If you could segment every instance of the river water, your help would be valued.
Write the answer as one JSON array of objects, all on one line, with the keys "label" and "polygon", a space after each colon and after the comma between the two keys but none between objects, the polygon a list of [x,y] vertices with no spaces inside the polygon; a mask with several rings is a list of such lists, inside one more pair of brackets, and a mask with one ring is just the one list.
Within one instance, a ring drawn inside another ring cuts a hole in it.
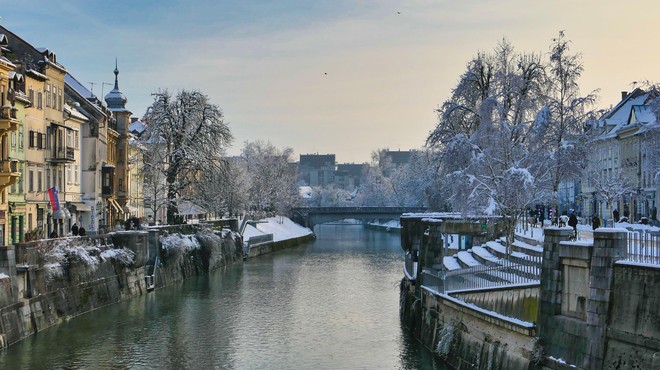
[{"label": "river water", "polygon": [[295,248],[255,258],[204,277],[188,279],[182,283],[88,313],[63,324],[47,329],[12,346],[0,355],[0,369],[82,369],[105,368],[242,369],[444,369],[426,349],[408,335],[399,321],[399,282],[402,277],[403,256],[398,234],[367,230],[357,225],[321,225],[316,228],[317,240]]}]

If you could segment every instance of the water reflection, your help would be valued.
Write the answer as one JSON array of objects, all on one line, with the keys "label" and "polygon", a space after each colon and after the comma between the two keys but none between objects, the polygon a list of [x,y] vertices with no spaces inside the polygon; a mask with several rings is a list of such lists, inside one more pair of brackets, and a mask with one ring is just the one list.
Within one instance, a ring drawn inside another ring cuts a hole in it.
[{"label": "water reflection", "polygon": [[402,329],[398,317],[398,285],[402,272],[402,256],[398,235],[366,230],[355,226],[319,226],[316,231],[318,240],[303,246],[249,260],[242,265],[232,266],[208,276],[193,279],[129,301],[103,308],[42,332],[11,347],[0,356],[0,368],[178,368],[276,369],[443,369],[434,360],[430,352],[423,348]]}]

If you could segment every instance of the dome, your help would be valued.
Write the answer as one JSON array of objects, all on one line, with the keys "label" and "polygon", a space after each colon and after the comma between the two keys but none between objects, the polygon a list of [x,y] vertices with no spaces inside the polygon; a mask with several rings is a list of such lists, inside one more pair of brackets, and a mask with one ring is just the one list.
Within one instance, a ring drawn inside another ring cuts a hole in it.
[{"label": "dome", "polygon": [[115,81],[114,88],[106,95],[104,99],[109,109],[124,109],[127,102],[127,98],[124,95],[119,89],[118,84],[118,76],[119,72],[116,64],[114,72],[115,76]]}]

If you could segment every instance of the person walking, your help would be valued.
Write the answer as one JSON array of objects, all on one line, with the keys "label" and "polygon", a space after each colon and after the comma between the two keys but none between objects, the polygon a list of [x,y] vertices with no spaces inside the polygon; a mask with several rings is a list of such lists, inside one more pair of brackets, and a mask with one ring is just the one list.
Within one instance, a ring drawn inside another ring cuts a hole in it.
[{"label": "person walking", "polygon": [[79,235],[80,236],[84,236],[86,235],[86,231],[84,227],[82,226],[81,225],[78,231]]},{"label": "person walking", "polygon": [[73,236],[78,236],[79,232],[79,228],[77,224],[78,223],[74,223],[72,227],[71,226],[71,231]]},{"label": "person walking", "polygon": [[615,209],[613,212],[613,222],[618,222],[619,220],[619,213],[618,209]]},{"label": "person walking", "polygon": [[576,240],[577,238],[577,228],[578,220],[576,216],[575,212],[572,212],[569,218],[568,225],[573,228],[574,232],[574,236]]},{"label": "person walking", "polygon": [[594,215],[592,219],[592,226],[593,230],[595,230],[600,227],[600,221],[597,215]]}]

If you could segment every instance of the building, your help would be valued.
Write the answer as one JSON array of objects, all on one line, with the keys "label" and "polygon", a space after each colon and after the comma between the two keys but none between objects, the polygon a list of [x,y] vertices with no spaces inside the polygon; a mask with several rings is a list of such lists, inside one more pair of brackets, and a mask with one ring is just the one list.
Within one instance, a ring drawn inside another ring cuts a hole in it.
[{"label": "building", "polygon": [[116,64],[114,72],[115,76],[114,88],[104,98],[108,108],[111,111],[112,115],[108,132],[108,165],[103,170],[103,195],[110,204],[112,208],[109,214],[109,225],[112,226],[118,222],[122,222],[130,212],[128,207],[130,182],[128,157],[129,151],[128,143],[129,141],[129,129],[131,112],[126,107],[127,99],[119,89],[118,78],[119,71]]},{"label": "building", "polygon": [[336,163],[334,154],[325,154],[321,155],[317,154],[301,154],[298,169],[299,178],[302,185],[313,186],[327,186],[335,183],[335,178]]},{"label": "building", "polygon": [[358,164],[351,163],[349,164],[338,164],[335,173],[335,186],[344,189],[355,189],[363,183],[365,174],[368,170],[368,163]]},{"label": "building", "polygon": [[[589,161],[587,181],[583,181],[582,194],[585,203],[587,214],[595,214],[610,220],[613,210],[618,210],[621,216],[629,217],[629,221],[637,221],[644,217],[656,219],[660,193],[657,175],[660,170],[659,150],[660,146],[660,124],[651,109],[650,104],[660,96],[659,92],[655,89],[647,91],[638,88],[630,93],[623,92],[621,101],[599,119],[588,121],[586,125],[587,134],[591,136],[593,159]],[[619,177],[629,179],[630,193],[615,200],[612,204],[608,204],[597,194],[594,183],[599,178],[612,178]]]}]

